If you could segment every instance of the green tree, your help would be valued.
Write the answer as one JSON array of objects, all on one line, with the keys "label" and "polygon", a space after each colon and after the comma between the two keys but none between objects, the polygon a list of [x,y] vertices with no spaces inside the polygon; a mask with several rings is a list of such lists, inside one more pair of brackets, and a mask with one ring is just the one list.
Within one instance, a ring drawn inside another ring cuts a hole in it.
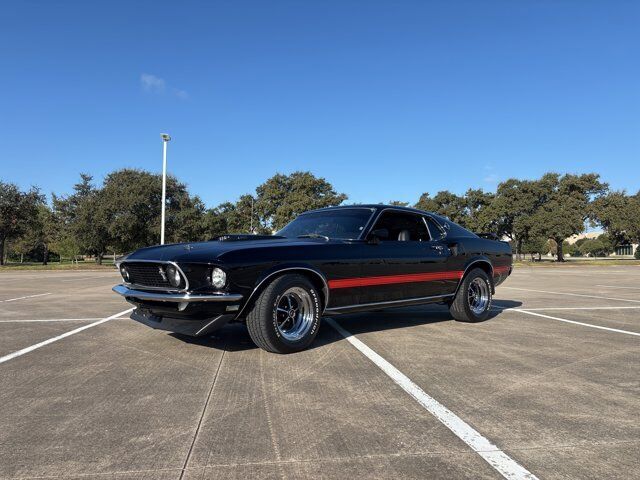
[{"label": "green tree", "polygon": [[581,252],[587,255],[595,257],[601,257],[609,255],[613,250],[613,246],[610,238],[607,234],[603,234],[596,238],[592,239],[586,239],[580,246]]},{"label": "green tree", "polygon": [[111,240],[109,232],[109,219],[103,191],[96,188],[92,182],[93,177],[82,172],[80,182],[74,185],[74,193],[67,197],[61,197],[53,196],[54,211],[59,220],[61,241],[64,249],[74,256],[80,253],[94,255],[97,263],[101,264]]},{"label": "green tree", "polygon": [[539,238],[530,238],[522,242],[521,249],[521,253],[526,255],[527,254],[531,255],[531,260],[534,261],[534,255],[538,255],[538,260],[540,260],[542,255],[548,253],[549,249],[548,241],[547,239],[538,237]]},{"label": "green tree", "polygon": [[33,246],[32,246],[29,241],[23,234],[22,236],[12,239],[6,243],[5,248],[5,252],[7,259],[11,256],[17,257],[20,259],[20,263],[23,263],[24,259],[28,257],[29,253],[33,250]]},{"label": "green tree", "polygon": [[44,198],[37,188],[33,187],[28,191],[24,192],[19,189],[15,184],[0,182],[0,265],[4,265],[5,244],[7,240],[18,237],[26,232],[37,219],[39,205],[44,204]]},{"label": "green tree", "polygon": [[544,236],[555,241],[557,248],[557,261],[564,261],[562,244],[566,238],[584,231],[586,221],[592,216],[591,202],[606,193],[608,186],[600,181],[598,174],[589,174],[575,175],[567,174],[563,176],[553,173],[548,173],[539,181],[544,193],[545,200],[531,217],[531,233],[535,236]]},{"label": "green tree", "polygon": [[628,196],[624,191],[613,191],[596,199],[592,205],[592,216],[605,230],[610,235],[614,245],[622,244],[640,240],[640,192],[634,196]]},{"label": "green tree", "polygon": [[[104,210],[104,223],[108,226],[107,231],[113,248],[120,252],[125,252],[159,243],[161,215],[161,176],[137,169],[124,169],[108,174],[97,199]],[[170,174],[167,178],[166,203],[166,238],[173,242],[201,240],[205,237],[204,207],[199,199],[190,197],[186,186]]]},{"label": "green tree", "polygon": [[479,232],[484,232],[495,230],[495,221],[489,214],[488,208],[491,204],[494,198],[492,193],[485,192],[481,189],[468,189],[464,196],[459,196],[446,190],[438,192],[433,198],[427,193],[423,193],[415,206],[419,209],[432,212],[444,216],[466,228],[472,231]]},{"label": "green tree", "polygon": [[470,189],[465,193],[464,200],[465,209],[464,214],[464,226],[474,232],[488,232],[497,233],[498,219],[493,215],[490,208],[495,198],[494,194],[486,192],[481,189]]},{"label": "green tree", "polygon": [[508,179],[498,185],[496,193],[490,204],[486,206],[483,213],[499,237],[505,236],[512,241],[516,255],[519,259],[521,253],[527,253],[524,244],[530,241],[537,242],[537,238],[532,238],[530,234],[533,225],[532,216],[546,199],[545,191],[541,182],[528,180]]},{"label": "green tree", "polygon": [[466,205],[465,200],[466,199],[446,190],[440,191],[432,198],[428,193],[423,193],[414,207],[422,210],[429,211],[448,218],[452,221],[460,224],[464,226],[466,222]]},{"label": "green tree", "polygon": [[418,201],[414,206],[415,208],[429,212],[438,213],[439,205],[433,197],[427,192],[424,192],[420,197]]},{"label": "green tree", "polygon": [[204,204],[198,196],[190,197],[186,190],[175,196],[175,207],[169,217],[166,233],[168,241],[175,243],[183,241],[189,241],[202,240],[206,239],[206,226],[205,219],[206,209]]},{"label": "green tree", "polygon": [[28,227],[20,238],[21,242],[28,251],[36,251],[37,258],[41,258],[43,265],[47,265],[49,261],[49,257],[52,243],[54,243],[58,234],[57,222],[54,214],[47,204],[43,203],[39,203],[36,208],[36,213],[32,222],[29,223]]},{"label": "green tree", "polygon": [[223,214],[223,210],[228,207],[232,208],[234,204],[228,202],[217,207],[208,209],[205,214],[204,220],[205,230],[205,235],[207,239],[212,239],[229,232],[226,216]]},{"label": "green tree", "polygon": [[570,256],[575,257],[579,257],[583,256],[583,252],[580,246],[581,245],[576,242],[570,245],[566,240],[563,244],[563,253],[569,254]]},{"label": "green tree", "polygon": [[339,205],[348,198],[346,194],[336,192],[333,186],[323,178],[316,177],[309,172],[296,171],[289,175],[277,174],[270,178],[256,189],[257,198],[254,206],[260,221],[260,229],[271,231],[277,230],[283,227],[301,213],[308,210]]},{"label": "green tree", "polygon": [[60,258],[60,263],[65,258],[71,259],[72,263],[82,252],[80,245],[75,237],[71,235],[66,231],[63,230],[56,235],[51,245],[51,250],[57,252]]}]

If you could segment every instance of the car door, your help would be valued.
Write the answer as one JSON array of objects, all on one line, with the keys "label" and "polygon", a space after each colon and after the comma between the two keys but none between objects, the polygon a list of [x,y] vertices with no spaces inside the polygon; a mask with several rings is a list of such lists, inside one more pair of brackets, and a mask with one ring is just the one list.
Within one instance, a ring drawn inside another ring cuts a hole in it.
[{"label": "car door", "polygon": [[424,217],[420,214],[402,210],[386,209],[380,215],[370,232],[365,248],[366,254],[361,268],[362,282],[360,293],[360,303],[389,302],[442,295],[450,291],[454,273],[447,270],[447,261],[451,254],[445,243],[431,236]]}]

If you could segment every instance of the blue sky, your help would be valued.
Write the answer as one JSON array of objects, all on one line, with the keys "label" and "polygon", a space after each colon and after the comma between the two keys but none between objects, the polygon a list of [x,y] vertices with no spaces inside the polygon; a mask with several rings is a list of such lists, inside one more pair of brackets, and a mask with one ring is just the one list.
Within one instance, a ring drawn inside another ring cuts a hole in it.
[{"label": "blue sky", "polygon": [[494,190],[498,181],[513,176],[532,179],[549,170],[564,172],[598,171],[612,187],[636,192],[640,187],[640,3],[631,1],[349,1],[258,1],[208,2],[6,2],[0,12],[0,179],[24,186],[38,185],[46,192],[67,193],[82,170],[99,178],[119,167],[161,170],[161,131],[170,132],[169,169],[212,206],[250,191],[274,173],[307,170],[326,178],[355,202],[416,201],[421,193],[447,189],[460,193],[470,187]]}]

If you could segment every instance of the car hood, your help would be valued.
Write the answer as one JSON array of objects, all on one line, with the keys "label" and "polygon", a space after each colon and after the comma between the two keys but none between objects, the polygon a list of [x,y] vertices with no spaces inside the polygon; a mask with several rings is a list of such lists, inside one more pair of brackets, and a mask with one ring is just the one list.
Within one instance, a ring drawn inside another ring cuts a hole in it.
[{"label": "car hood", "polygon": [[278,237],[271,239],[269,237],[256,240],[219,241],[193,242],[154,246],[140,249],[126,256],[123,261],[148,260],[184,262],[207,263],[217,259],[225,253],[240,250],[258,249],[299,246],[305,246],[321,244],[334,243],[334,241],[327,242],[323,239],[293,239]]}]

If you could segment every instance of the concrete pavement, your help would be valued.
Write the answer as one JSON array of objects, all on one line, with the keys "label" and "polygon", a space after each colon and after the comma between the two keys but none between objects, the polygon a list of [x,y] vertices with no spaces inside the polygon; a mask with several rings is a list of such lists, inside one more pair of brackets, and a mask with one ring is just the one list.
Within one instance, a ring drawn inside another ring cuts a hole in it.
[{"label": "concrete pavement", "polygon": [[[255,348],[242,325],[231,325],[209,338],[190,341],[165,332],[152,330],[125,318],[110,320],[11,359],[0,364],[0,478],[415,478],[503,478],[498,471],[325,322],[312,349],[296,354],[280,357]],[[478,325],[452,322],[445,307],[431,306],[334,317],[336,322],[395,367],[413,383],[493,443],[509,457],[538,478],[640,478],[640,338],[630,333],[640,333],[640,267],[519,268],[497,292],[492,318]],[[119,279],[115,272],[30,272],[0,272],[0,358],[127,309],[128,305],[109,290]]]}]

